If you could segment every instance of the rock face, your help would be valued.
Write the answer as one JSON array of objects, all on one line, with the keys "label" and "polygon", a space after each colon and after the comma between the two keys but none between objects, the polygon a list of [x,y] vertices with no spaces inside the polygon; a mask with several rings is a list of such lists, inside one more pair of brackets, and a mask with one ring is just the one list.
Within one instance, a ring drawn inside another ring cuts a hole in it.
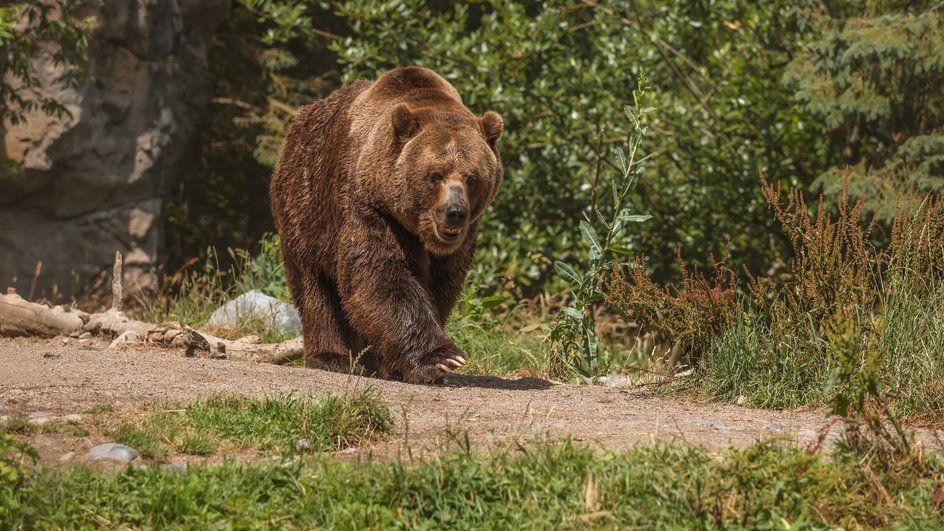
[{"label": "rock face", "polygon": [[159,249],[161,206],[190,150],[207,107],[211,87],[207,64],[208,42],[216,25],[229,14],[230,0],[108,0],[87,9],[98,23],[89,55],[94,80],[75,92],[51,83],[61,74],[60,68],[40,58],[35,61],[47,94],[55,94],[72,115],[59,118],[36,112],[28,114],[25,123],[4,126],[5,155],[23,165],[26,174],[13,180],[0,175],[0,289],[12,286],[25,296],[30,290],[37,262],[43,262],[35,296],[67,297],[84,288],[112,263],[116,249],[125,255],[125,283],[130,288],[153,286],[153,270]]}]

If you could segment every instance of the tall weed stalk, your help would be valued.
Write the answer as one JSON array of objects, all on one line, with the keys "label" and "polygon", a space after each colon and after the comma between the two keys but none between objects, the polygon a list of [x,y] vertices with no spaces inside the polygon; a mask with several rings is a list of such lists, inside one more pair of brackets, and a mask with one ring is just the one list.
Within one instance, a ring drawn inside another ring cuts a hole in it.
[{"label": "tall weed stalk", "polygon": [[[633,92],[633,105],[624,107],[624,113],[629,120],[631,131],[626,149],[616,148],[616,157],[619,173],[609,180],[601,182],[602,165],[598,164],[594,181],[593,202],[579,225],[582,238],[589,248],[588,263],[581,270],[562,261],[554,262],[556,273],[569,288],[570,302],[562,308],[548,336],[551,347],[549,370],[552,375],[566,378],[576,374],[586,379],[607,368],[607,356],[600,351],[600,344],[595,325],[595,310],[604,300],[604,286],[618,258],[632,257],[632,251],[623,244],[628,224],[643,222],[650,219],[649,215],[633,214],[628,205],[629,194],[633,192],[644,169],[643,163],[649,156],[641,156],[639,149],[648,131],[648,126],[643,123],[645,116],[656,109],[642,106],[647,87],[645,73],[641,72],[637,79],[637,85]],[[597,205],[596,198],[600,185],[609,188],[611,203]]]}]

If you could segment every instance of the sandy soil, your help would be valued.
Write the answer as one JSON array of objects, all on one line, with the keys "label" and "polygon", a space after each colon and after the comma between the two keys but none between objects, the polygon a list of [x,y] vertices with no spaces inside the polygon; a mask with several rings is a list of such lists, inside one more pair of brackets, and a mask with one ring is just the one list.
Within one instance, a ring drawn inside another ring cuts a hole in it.
[{"label": "sandy soil", "polygon": [[[760,439],[782,434],[802,444],[809,444],[830,421],[821,412],[756,410],[727,404],[701,403],[624,388],[563,385],[536,378],[509,379],[452,375],[440,386],[419,386],[290,367],[183,357],[181,352],[143,348],[110,351],[103,341],[0,339],[0,415],[47,413],[54,416],[80,413],[98,404],[111,404],[120,410],[143,402],[186,401],[217,392],[244,394],[345,392],[369,387],[376,390],[397,416],[397,435],[371,447],[357,449],[353,455],[385,458],[419,456],[439,450],[467,436],[475,447],[486,448],[539,438],[573,437],[577,441],[613,449],[660,440],[681,440],[714,448],[742,447]],[[63,441],[60,436],[44,435],[35,441],[45,456],[67,451],[81,452],[99,441]],[[919,438],[934,446],[939,433],[925,429],[918,431]],[[839,425],[833,426],[826,444],[837,437]]]}]

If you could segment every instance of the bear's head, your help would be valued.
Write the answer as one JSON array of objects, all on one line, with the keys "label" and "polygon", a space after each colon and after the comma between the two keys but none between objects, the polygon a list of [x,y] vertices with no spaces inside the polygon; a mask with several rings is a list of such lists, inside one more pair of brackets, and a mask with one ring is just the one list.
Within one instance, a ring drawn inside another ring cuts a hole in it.
[{"label": "bear's head", "polygon": [[450,254],[459,248],[468,236],[470,225],[476,222],[499,188],[503,177],[503,169],[496,143],[504,128],[500,114],[489,111],[479,118],[467,112],[415,110],[402,103],[394,107],[391,117],[394,141],[399,152],[393,180],[399,190],[395,214],[401,224],[419,237],[429,252],[441,255]]}]

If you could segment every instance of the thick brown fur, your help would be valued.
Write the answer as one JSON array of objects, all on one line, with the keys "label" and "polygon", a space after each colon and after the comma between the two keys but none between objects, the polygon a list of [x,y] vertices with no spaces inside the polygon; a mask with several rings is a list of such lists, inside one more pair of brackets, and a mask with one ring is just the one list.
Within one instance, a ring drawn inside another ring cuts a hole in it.
[{"label": "thick brown fur", "polygon": [[504,174],[496,144],[504,126],[500,116],[490,111],[479,119],[463,105],[458,93],[448,82],[427,68],[409,67],[392,70],[373,82],[361,80],[340,89],[324,99],[300,108],[290,130],[272,178],[270,193],[289,286],[302,316],[306,366],[345,372],[355,370],[417,383],[438,382],[450,370],[465,362],[463,354],[442,328],[460,293],[474,254],[480,216],[499,188]]}]

